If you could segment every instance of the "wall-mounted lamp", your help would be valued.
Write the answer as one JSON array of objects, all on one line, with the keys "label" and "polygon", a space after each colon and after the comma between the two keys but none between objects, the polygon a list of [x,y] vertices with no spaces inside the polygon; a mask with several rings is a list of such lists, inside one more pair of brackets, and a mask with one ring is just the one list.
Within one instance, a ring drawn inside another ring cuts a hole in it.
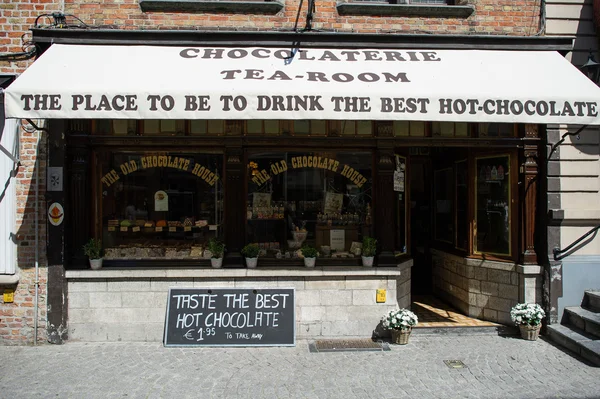
[{"label": "wall-mounted lamp", "polygon": [[580,67],[581,71],[591,80],[596,84],[600,83],[599,81],[600,73],[600,63],[596,62],[592,53],[590,51],[587,62]]}]

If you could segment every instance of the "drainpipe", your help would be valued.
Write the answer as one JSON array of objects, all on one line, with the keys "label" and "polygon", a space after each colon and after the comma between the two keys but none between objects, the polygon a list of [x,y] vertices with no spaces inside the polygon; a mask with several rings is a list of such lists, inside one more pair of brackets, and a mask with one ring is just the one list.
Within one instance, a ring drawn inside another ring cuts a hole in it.
[{"label": "drainpipe", "polygon": [[26,119],[29,124],[36,132],[35,159],[35,163],[37,163],[35,177],[35,219],[34,223],[35,233],[35,277],[34,281],[35,287],[34,312],[34,340],[33,344],[37,346],[38,328],[39,298],[39,230],[39,182],[40,184],[39,171],[40,167],[39,160],[39,154],[40,132],[47,129],[43,127],[39,127],[30,119]]},{"label": "drainpipe", "polygon": [[35,182],[36,180],[35,195],[35,266],[35,290],[34,313],[34,345],[37,345],[38,329],[39,283],[39,233],[38,229],[39,219],[39,170],[40,166],[39,162],[39,153],[40,131],[36,129],[36,148],[35,153],[37,166],[36,169],[36,175]]}]

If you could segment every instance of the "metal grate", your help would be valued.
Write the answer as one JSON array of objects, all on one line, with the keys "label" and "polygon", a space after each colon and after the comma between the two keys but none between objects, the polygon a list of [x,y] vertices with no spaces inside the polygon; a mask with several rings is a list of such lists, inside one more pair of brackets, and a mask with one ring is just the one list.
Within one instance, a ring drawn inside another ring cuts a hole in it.
[{"label": "metal grate", "polygon": [[444,360],[444,362],[449,368],[456,369],[463,368],[467,368],[466,364],[465,364],[460,360]]},{"label": "metal grate", "polygon": [[331,352],[354,351],[390,351],[389,345],[385,342],[376,342],[370,339],[327,339],[325,340],[318,340],[309,344],[309,348],[311,352]]}]

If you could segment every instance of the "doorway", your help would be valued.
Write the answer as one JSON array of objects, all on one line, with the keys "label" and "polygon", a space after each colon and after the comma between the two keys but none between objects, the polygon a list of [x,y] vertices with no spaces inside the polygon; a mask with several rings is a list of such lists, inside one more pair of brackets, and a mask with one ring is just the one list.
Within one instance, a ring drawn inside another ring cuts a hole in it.
[{"label": "doorway", "polygon": [[410,242],[412,259],[414,263],[411,272],[411,291],[413,295],[427,295],[432,293],[433,289],[431,256],[430,251],[433,231],[432,230],[433,223],[432,216],[432,183],[433,181],[431,159],[430,157],[417,156],[411,156],[410,161],[409,175],[410,205],[410,227],[411,237]]}]

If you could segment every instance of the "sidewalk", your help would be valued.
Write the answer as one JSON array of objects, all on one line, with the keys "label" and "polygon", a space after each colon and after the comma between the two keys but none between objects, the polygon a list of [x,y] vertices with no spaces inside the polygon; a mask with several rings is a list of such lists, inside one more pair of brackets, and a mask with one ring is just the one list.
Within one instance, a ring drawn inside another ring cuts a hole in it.
[{"label": "sidewalk", "polygon": [[[519,338],[484,335],[478,336],[442,336],[413,334],[407,346],[392,345],[390,351],[364,352],[309,353],[307,341],[299,341],[295,347],[244,348],[168,348],[152,343],[69,343],[60,346],[46,345],[35,347],[0,347],[0,398],[299,398],[374,398],[381,399],[406,398],[600,398],[600,368],[592,367],[557,348],[543,338],[537,341],[526,341]],[[443,360],[461,360],[467,368],[449,368]]]}]

